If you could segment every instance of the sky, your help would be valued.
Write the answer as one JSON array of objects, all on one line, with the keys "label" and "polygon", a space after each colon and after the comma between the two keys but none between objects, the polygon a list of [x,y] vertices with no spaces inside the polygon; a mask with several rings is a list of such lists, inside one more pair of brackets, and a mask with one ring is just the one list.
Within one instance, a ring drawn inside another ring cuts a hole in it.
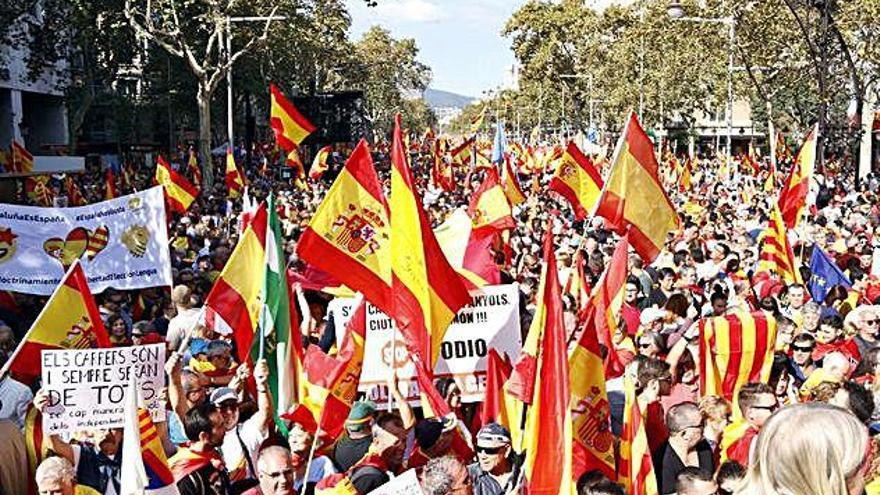
[{"label": "sky", "polygon": [[346,0],[352,19],[351,37],[356,40],[373,25],[379,25],[387,29],[397,38],[414,38],[420,50],[419,60],[431,67],[433,76],[430,87],[473,97],[480,97],[484,90],[493,89],[502,83],[515,59],[510,47],[510,40],[500,35],[505,22],[525,0],[378,0],[378,7],[367,7],[363,0]]}]

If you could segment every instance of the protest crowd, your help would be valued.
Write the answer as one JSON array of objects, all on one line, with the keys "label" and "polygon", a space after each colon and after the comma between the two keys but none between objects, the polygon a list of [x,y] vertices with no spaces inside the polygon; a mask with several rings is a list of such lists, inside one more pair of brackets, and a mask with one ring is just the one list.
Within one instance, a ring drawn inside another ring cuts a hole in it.
[{"label": "protest crowd", "polygon": [[[62,196],[68,206],[87,205],[163,185],[166,199],[171,286],[93,291],[97,339],[75,351],[43,338],[43,352],[88,352],[85,348],[161,348],[160,383],[150,395],[162,411],[145,409],[146,389],[127,379],[124,426],[50,430],[65,400],[45,378],[49,360],[25,351],[54,306],[47,296],[6,291],[0,295],[0,438],[0,494],[124,495],[139,493],[302,495],[392,493],[500,495],[518,493],[637,494],[880,494],[880,407],[880,201],[880,178],[871,174],[858,190],[836,162],[812,163],[816,135],[778,145],[776,156],[683,156],[650,141],[633,116],[622,130],[618,148],[587,157],[572,141],[548,134],[507,140],[502,127],[462,138],[402,130],[375,142],[321,149],[313,159],[288,146],[284,125],[265,145],[227,156],[201,157],[188,148],[172,151],[149,166],[128,163],[114,170],[95,160],[81,176],[21,180],[21,204],[46,207]],[[454,316],[483,286],[515,284],[516,355],[492,340],[480,353],[479,391],[435,365],[451,356],[440,343]],[[395,349],[369,347],[371,308],[379,308],[396,322]],[[366,394],[358,377],[386,354],[383,381]],[[207,190],[201,179],[204,167],[212,167],[217,181]],[[69,287],[82,265],[72,263],[65,279]],[[333,300],[347,300],[345,321]],[[72,384],[76,366],[61,371]],[[91,301],[87,283],[76,290]],[[93,404],[93,415],[109,404]]]}]

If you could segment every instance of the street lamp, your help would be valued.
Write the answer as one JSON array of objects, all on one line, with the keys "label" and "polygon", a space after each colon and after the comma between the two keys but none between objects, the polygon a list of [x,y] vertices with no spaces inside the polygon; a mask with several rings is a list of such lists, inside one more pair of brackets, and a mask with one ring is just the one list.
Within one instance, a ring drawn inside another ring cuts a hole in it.
[{"label": "street lamp", "polygon": [[670,18],[677,21],[683,21],[712,24],[721,24],[728,27],[728,59],[727,106],[725,111],[727,128],[726,151],[726,157],[728,164],[732,156],[733,85],[735,38],[735,33],[736,19],[732,16],[716,18],[691,17],[685,16],[684,8],[679,0],[672,0],[667,7],[667,12]]}]

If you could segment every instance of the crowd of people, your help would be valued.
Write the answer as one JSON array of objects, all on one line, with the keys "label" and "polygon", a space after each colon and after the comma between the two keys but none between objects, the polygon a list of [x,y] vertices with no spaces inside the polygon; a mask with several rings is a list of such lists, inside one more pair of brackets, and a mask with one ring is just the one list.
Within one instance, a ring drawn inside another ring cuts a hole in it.
[{"label": "crowd of people", "polygon": [[[791,232],[802,280],[810,282],[810,252],[818,247],[830,255],[852,285],[831,287],[821,301],[803,284],[753,278],[761,244],[756,234],[766,227],[774,192],[766,190],[767,161],[757,175],[741,167],[723,171],[717,157],[693,161],[691,185],[667,182],[666,189],[683,222],[680,231],[671,233],[662,253],[650,266],[631,253],[614,344],[616,356],[635,384],[638,405],[643,411],[658,493],[692,495],[723,493],[824,495],[880,493],[880,460],[874,437],[880,430],[880,305],[880,236],[879,185],[873,175],[859,191],[831,165],[814,173],[809,212],[797,232]],[[265,362],[237,363],[233,342],[200,324],[201,305],[237,243],[240,201],[229,201],[222,181],[202,192],[186,214],[169,218],[169,236],[174,286],[131,291],[107,290],[95,296],[113,346],[167,344],[167,422],[156,424],[177,489],[183,495],[369,493],[413,467],[424,494],[517,494],[522,484],[522,457],[508,427],[497,422],[478,424],[480,403],[461,403],[461,391],[452,380],[438,380],[437,387],[456,417],[427,418],[397,393],[393,412],[362,398],[353,404],[341,437],[325,443],[313,418],[292,404],[273,404],[267,385],[270,372]],[[0,445],[0,493],[24,495],[34,480],[40,494],[90,493],[120,495],[122,430],[81,431],[47,437],[50,453],[31,476],[26,466],[26,413],[30,407],[45,411],[49,397],[37,384],[24,384],[7,375],[0,380],[0,431],[6,441]],[[521,329],[526,333],[537,303],[544,231],[552,227],[563,288],[582,270],[585,280],[594,287],[608,264],[618,238],[598,219],[575,220],[570,204],[547,188],[553,169],[520,175],[528,200],[512,209],[516,222],[495,254],[502,282],[519,284]],[[743,384],[734,400],[700,393],[700,321],[741,311],[763,311],[777,321],[775,351],[768,381]],[[336,151],[327,177],[294,185],[275,169],[259,166],[264,157],[257,149],[247,170],[248,194],[259,200],[275,193],[289,269],[301,275],[307,267],[296,257],[296,243],[347,155]],[[439,225],[456,209],[466,207],[482,175],[457,169],[453,191],[438,189],[431,181],[432,146],[413,137],[412,166],[432,224]],[[6,293],[0,301],[0,364],[9,358],[44,304],[46,297]],[[310,320],[303,325],[303,342],[331,352],[335,329],[327,307],[333,296],[317,290],[304,290]],[[623,486],[597,469],[576,473],[578,494],[624,494]],[[619,437],[624,421],[624,376],[607,381],[611,430]],[[90,203],[104,198],[102,164],[95,160],[77,182]],[[582,297],[565,294],[565,327],[573,346],[582,330]],[[122,193],[150,187],[152,168],[131,166],[131,179],[117,185]],[[383,145],[373,149],[379,177],[387,189],[390,183],[389,158]],[[63,176],[47,181],[49,192],[58,197],[68,194]],[[180,152],[169,161],[186,174],[186,153]],[[775,183],[781,185],[788,168],[780,162]],[[215,177],[223,177],[224,161],[214,159]],[[458,448],[455,439],[462,436],[469,448]],[[285,428],[273,420],[278,411]],[[22,191],[21,202],[34,202]]]}]

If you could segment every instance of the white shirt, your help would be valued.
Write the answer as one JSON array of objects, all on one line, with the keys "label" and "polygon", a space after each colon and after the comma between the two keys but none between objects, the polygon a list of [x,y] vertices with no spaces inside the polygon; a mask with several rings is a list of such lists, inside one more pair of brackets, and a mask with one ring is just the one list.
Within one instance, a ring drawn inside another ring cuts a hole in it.
[{"label": "white shirt", "polygon": [[247,476],[241,477],[236,476],[235,479],[242,479],[246,478],[257,479],[256,473],[252,472],[242,449],[242,444],[246,449],[255,469],[256,468],[257,456],[259,448],[268,435],[268,431],[261,430],[262,425],[258,422],[260,418],[255,415],[243,423],[237,425],[235,429],[226,432],[221,449],[222,456],[231,478],[236,470],[244,470]]},{"label": "white shirt", "polygon": [[189,334],[198,322],[201,311],[197,308],[190,308],[180,312],[169,321],[166,337],[166,341],[175,349],[179,351],[186,351],[182,349],[177,349],[181,344],[185,336]]},{"label": "white shirt", "polygon": [[8,419],[16,423],[19,428],[23,428],[24,424],[24,420],[28,406],[33,401],[33,395],[30,389],[23,384],[11,378],[7,377],[4,379],[0,380],[0,419]]}]

